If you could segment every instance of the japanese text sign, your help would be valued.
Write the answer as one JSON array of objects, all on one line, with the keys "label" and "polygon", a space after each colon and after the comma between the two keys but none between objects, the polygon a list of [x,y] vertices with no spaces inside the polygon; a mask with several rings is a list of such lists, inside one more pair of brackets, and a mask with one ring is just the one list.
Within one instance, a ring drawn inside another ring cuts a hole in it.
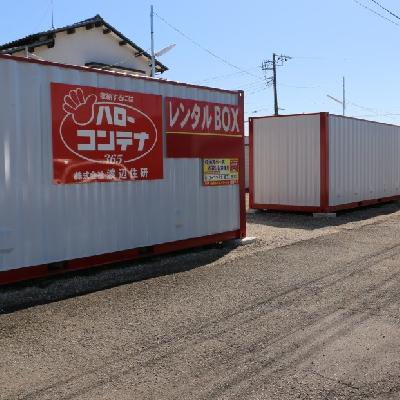
[{"label": "japanese text sign", "polygon": [[147,94],[100,88],[51,83],[53,157],[53,173],[54,183],[80,183],[159,179],[163,178],[162,111],[162,99],[160,95]]},{"label": "japanese text sign", "polygon": [[239,184],[239,159],[235,158],[231,159],[227,159],[203,159],[203,185],[207,186],[228,185]]},{"label": "japanese text sign", "polygon": [[241,108],[237,105],[222,104],[168,97],[166,101],[167,132],[172,133],[192,133],[205,134],[235,135],[242,135],[243,116]]}]

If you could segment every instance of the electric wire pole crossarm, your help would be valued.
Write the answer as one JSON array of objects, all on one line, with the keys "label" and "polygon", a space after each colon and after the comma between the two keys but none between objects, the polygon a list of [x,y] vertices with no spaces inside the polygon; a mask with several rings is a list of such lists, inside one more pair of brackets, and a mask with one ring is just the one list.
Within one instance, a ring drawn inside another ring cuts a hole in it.
[{"label": "electric wire pole crossarm", "polygon": [[268,86],[273,85],[274,99],[274,115],[279,115],[278,97],[277,90],[277,66],[283,66],[284,62],[285,62],[292,58],[292,57],[284,55],[278,55],[274,52],[272,60],[267,60],[263,61],[261,68],[264,73],[268,71],[272,71],[272,76],[265,77],[267,87]]}]

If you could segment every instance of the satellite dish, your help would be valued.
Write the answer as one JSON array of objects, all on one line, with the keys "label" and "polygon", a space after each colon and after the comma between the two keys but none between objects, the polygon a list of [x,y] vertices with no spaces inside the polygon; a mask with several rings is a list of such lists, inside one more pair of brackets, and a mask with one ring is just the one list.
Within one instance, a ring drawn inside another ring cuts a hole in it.
[{"label": "satellite dish", "polygon": [[155,53],[156,58],[157,57],[161,56],[165,54],[171,50],[176,46],[176,44],[172,44],[162,49]]}]

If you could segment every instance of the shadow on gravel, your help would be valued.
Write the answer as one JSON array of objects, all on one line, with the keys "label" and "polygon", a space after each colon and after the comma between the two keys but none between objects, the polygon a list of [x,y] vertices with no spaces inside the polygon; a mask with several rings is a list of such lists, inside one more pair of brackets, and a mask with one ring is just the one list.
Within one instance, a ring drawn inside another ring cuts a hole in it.
[{"label": "shadow on gravel", "polygon": [[376,217],[391,214],[400,211],[400,202],[392,202],[381,204],[338,212],[336,218],[314,217],[309,213],[280,212],[276,211],[264,211],[258,210],[253,213],[247,213],[247,223],[259,224],[281,228],[286,228],[308,230],[312,230],[332,226],[338,226],[352,222],[364,221]]},{"label": "shadow on gravel", "polygon": [[33,306],[54,302],[118,286],[152,278],[188,271],[206,265],[215,261],[227,254],[238,246],[238,241],[229,241],[223,243],[210,245],[182,251],[161,256],[151,257],[142,260],[112,264],[85,270],[70,272],[60,275],[38,279],[4,286],[0,286],[0,314],[5,314]]}]

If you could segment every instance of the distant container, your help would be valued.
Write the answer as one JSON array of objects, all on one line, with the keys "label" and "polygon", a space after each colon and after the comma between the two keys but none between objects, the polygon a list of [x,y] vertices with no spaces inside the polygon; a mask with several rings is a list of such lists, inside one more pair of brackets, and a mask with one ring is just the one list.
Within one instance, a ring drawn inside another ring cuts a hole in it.
[{"label": "distant container", "polygon": [[217,89],[68,65],[39,61],[20,57],[0,56],[0,210],[0,284],[72,270],[179,250],[245,236],[245,198],[244,193],[243,92]]},{"label": "distant container", "polygon": [[307,212],[330,212],[393,200],[400,198],[400,126],[392,125],[325,113],[293,115],[250,118],[250,208]]}]

